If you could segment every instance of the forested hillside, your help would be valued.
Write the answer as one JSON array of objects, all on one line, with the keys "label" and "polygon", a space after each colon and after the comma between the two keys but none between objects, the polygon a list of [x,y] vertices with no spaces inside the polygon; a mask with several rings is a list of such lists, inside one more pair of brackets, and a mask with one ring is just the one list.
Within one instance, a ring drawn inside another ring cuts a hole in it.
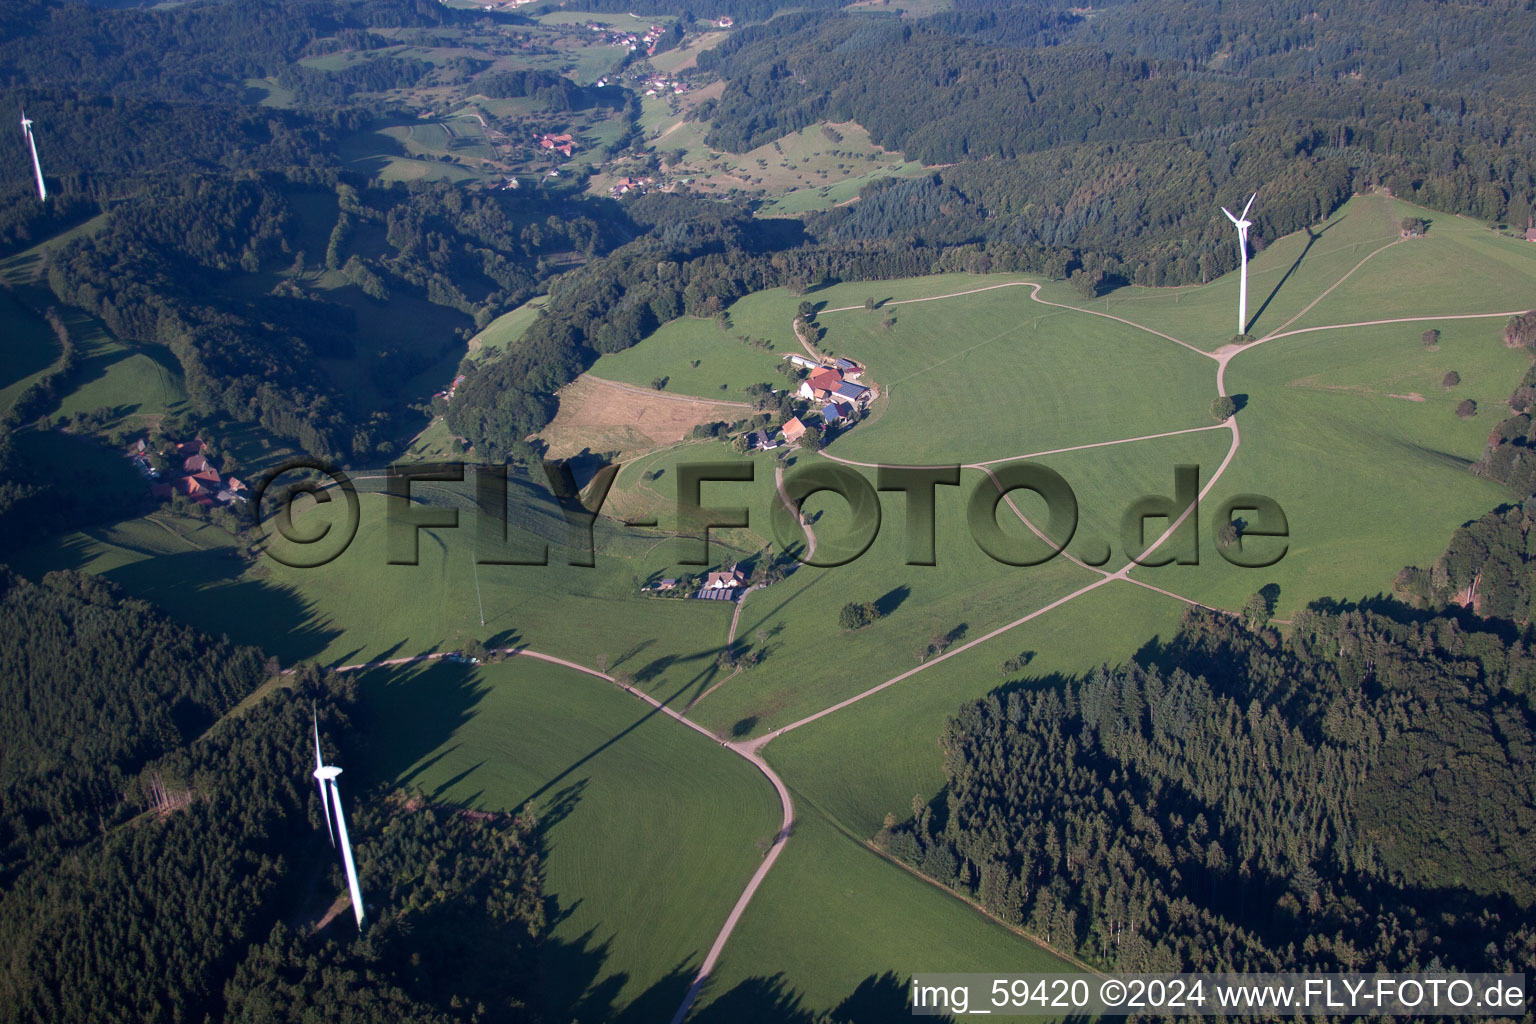
[{"label": "forested hillside", "polygon": [[[542,259],[551,253],[593,254],[628,232],[621,213],[606,201],[556,203],[502,192],[468,197],[444,183],[374,188],[353,186],[333,174],[295,171],[285,175],[245,175],[234,180],[202,178],[150,186],[112,209],[104,229],[64,246],[49,262],[49,284],[61,301],[87,309],[123,339],[168,346],[181,363],[196,413],[253,422],[317,455],[363,457],[385,452],[403,429],[393,424],[409,404],[421,402],[441,381],[412,384],[411,378],[446,359],[445,381],[465,332],[528,298],[551,272]],[[385,316],[385,304],[402,295],[419,303],[414,324]],[[303,273],[331,275],[306,287],[279,275]],[[355,394],[359,379],[371,385],[372,402]]]},{"label": "forested hillside", "polygon": [[[861,16],[804,14],[743,30],[699,59],[729,82],[719,102],[706,110],[713,145],[743,151],[820,120],[859,122],[879,144],[940,166],[928,193],[899,209],[844,206],[812,219],[812,232],[829,237],[921,236],[950,242],[995,240],[1075,247],[1108,279],[1154,284],[1210,280],[1236,260],[1208,211],[1254,188],[1263,190],[1254,232],[1260,243],[1314,223],[1354,192],[1381,184],[1426,205],[1494,220],[1527,218],[1536,175],[1536,142],[1529,113],[1536,96],[1518,85],[1521,48],[1504,44],[1536,33],[1536,14],[1506,5],[1443,20],[1458,57],[1423,42],[1407,44],[1395,26],[1403,4],[1378,4],[1379,11],[1222,10],[1220,4],[1123,4],[1083,19],[1044,6],[983,3],[915,22]],[[1473,42],[1496,37],[1501,44],[1473,59]],[[1497,90],[1465,88],[1496,77]]]},{"label": "forested hillside", "polygon": [[601,354],[635,345],[658,326],[678,316],[713,317],[748,292],[783,285],[797,292],[838,279],[878,280],[944,272],[1031,271],[1064,275],[1080,268],[1075,251],[1032,244],[944,245],[889,239],[816,242],[796,222],[753,218],[745,211],[712,200],[653,194],[628,203],[625,208],[641,237],[552,281],[549,301],[541,315],[501,360],[476,362],[447,413],[448,426],[483,451],[508,451],[525,461],[533,456],[524,439],[547,424],[555,412],[554,390],[572,380]]},{"label": "forested hillside", "polygon": [[[359,711],[346,684],[303,668],[283,687],[197,737],[195,718],[226,707],[261,675],[259,654],[201,639],[195,652],[183,649],[191,631],[171,626],[141,603],[115,600],[104,584],[70,576],[6,598],[7,642],[39,684],[53,682],[58,716],[17,721],[19,694],[8,694],[7,737],[47,727],[51,734],[7,750],[7,800],[26,789],[15,784],[13,753],[33,766],[64,755],[112,772],[98,776],[100,792],[54,803],[59,829],[79,839],[62,858],[13,805],[5,808],[11,848],[26,854],[0,886],[0,1021],[50,1024],[195,1020],[386,1022],[523,1022],[543,1019],[539,973],[546,922],[534,821],[435,809],[416,799],[351,789],[347,808],[371,918],[366,938],[356,939],[351,915],[331,902],[344,887],[305,766],[313,763],[311,708],[318,703],[327,744],[354,745],[350,724]],[[126,731],[123,715],[166,718],[142,736]],[[73,629],[82,652],[68,659],[51,650]],[[23,596],[41,606],[27,622],[15,618]],[[121,691],[106,710],[89,710],[108,688]],[[54,656],[61,662],[54,677],[36,663]],[[11,665],[3,675],[8,688],[23,684]],[[37,618],[50,613],[57,626],[47,629]]]},{"label": "forested hillside", "polygon": [[1256,623],[1194,611],[1170,644],[1135,662],[1058,684],[1014,686],[962,709],[942,736],[947,784],[941,798],[879,836],[890,852],[1048,941],[1118,970],[1403,970],[1433,962],[1465,970],[1523,970],[1536,950],[1535,892],[1527,867],[1536,855],[1536,737],[1532,702],[1536,663],[1526,645],[1463,629],[1450,619],[1404,622],[1371,612],[1317,610],[1299,614],[1286,637]]},{"label": "forested hillside", "polygon": [[122,820],[124,789],[147,762],[189,742],[258,686],[268,676],[261,652],[209,637],[171,620],[146,602],[130,599],[96,576],[67,572],[50,573],[36,586],[0,566],[0,732],[5,738],[0,758],[0,885],[26,860],[45,856],[95,835],[103,822]]}]

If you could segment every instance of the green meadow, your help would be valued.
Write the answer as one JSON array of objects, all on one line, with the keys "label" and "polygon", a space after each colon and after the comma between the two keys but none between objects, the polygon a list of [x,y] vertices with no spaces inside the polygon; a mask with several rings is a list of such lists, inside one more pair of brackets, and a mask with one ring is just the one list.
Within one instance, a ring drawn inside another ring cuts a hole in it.
[{"label": "green meadow", "polygon": [[[1357,599],[1385,592],[1403,564],[1430,564],[1458,525],[1508,500],[1503,489],[1468,472],[1530,359],[1501,344],[1502,318],[1422,319],[1536,306],[1536,248],[1439,214],[1425,238],[1397,242],[1399,220],[1419,210],[1376,196],[1357,198],[1309,233],[1272,241],[1251,261],[1250,308],[1258,343],[1231,356],[1223,382],[1239,405],[1234,432],[1210,418],[1218,363],[1134,325],[1140,324],[1212,353],[1232,339],[1236,276],[1181,289],[1124,288],[1088,303],[1059,281],[1045,284],[1038,304],[1021,275],[957,275],[821,287],[802,298],[819,304],[823,350],[858,359],[884,393],[867,418],[818,455],[792,451],[781,460],[788,477],[844,459],[902,464],[1000,463],[1031,452],[1072,486],[1080,515],[1068,553],[1117,570],[1126,564],[1120,519],[1139,495],[1173,495],[1175,465],[1198,465],[1202,488],[1241,442],[1200,508],[1198,566],[1136,567],[1130,576],[1174,597],[1057,558],[1037,567],[1004,566],[979,549],[967,524],[967,499],[989,481],[976,467],[936,493],[935,566],[907,565],[907,519],[900,494],[883,494],[879,534],[859,557],[835,567],[804,566],[741,603],[735,650],[763,656],[739,673],[718,663],[735,605],[644,596],[647,582],[805,546],[798,523],[774,520],[776,458],[754,455],[752,482],[704,484],[704,505],[749,509],[748,527],[711,530],[710,566],[684,565],[697,524],[676,521],[677,483],[683,463],[743,461],[718,441],[673,444],[622,466],[595,532],[595,566],[573,566],[568,528],[542,487],[514,482],[509,499],[517,555],[548,545],[549,565],[477,565],[497,546],[475,530],[472,481],[416,488],[433,510],[458,509],[460,524],[417,531],[417,565],[393,565],[379,471],[359,470],[361,527],[347,551],[317,569],[241,560],[228,533],[167,513],[66,534],[20,553],[14,563],[29,576],[62,566],[100,573],[194,624],[263,646],[280,658],[336,666],[486,645],[525,646],[625,677],[721,737],[762,736],[909,672],[891,687],[771,740],[763,754],[793,790],[799,820],[781,858],[741,920],[695,1013],[698,1021],[777,1020],[793,1013],[861,1009],[883,1020],[914,970],[1058,970],[1050,954],[863,847],[890,813],[902,818],[943,786],[939,734],[961,704],[1003,687],[1055,685],[1168,640],[1191,599],[1232,610],[1267,583],[1278,586],[1281,619],[1319,598]],[[609,685],[566,669],[516,659],[472,670],[445,664],[366,673],[362,688],[378,718],[378,778],[472,807],[514,809],[531,800],[548,830],[550,887],[558,902],[570,1017],[647,1020],[670,1014],[775,827],[778,801],[752,767]],[[667,393],[738,401],[752,382],[786,383],[775,367],[799,348],[790,325],[801,298],[777,288],[736,301],[724,332],[711,321],[682,318],[591,367],[593,375],[644,387],[665,376]],[[1237,569],[1215,554],[1215,509],[1242,492],[1274,498],[1289,519],[1286,557],[1265,569]],[[180,406],[174,378],[152,403],[157,378],[92,351],[69,408],[122,407],[126,417]],[[825,491],[805,504],[822,558],[860,548],[847,502]],[[4,397],[54,359],[44,324],[6,336],[14,352]],[[470,351],[505,351],[538,315],[533,302],[488,325]],[[882,617],[862,630],[842,630],[837,613],[846,602],[874,602]],[[996,510],[1007,543],[1039,547],[1006,502]],[[303,507],[299,527],[315,530],[341,506]],[[448,382],[459,348],[412,385]],[[1039,499],[1015,491],[1018,512],[1044,522]],[[421,451],[448,452],[452,439],[428,429]],[[303,230],[323,239],[330,213],[316,210]],[[1402,317],[1409,322],[1324,330],[1306,328]]]},{"label": "green meadow", "polygon": [[44,319],[8,291],[0,291],[0,318],[7,326],[0,338],[0,361],[4,363],[0,373],[0,413],[7,412],[24,390],[43,375],[61,357],[62,349],[50,326]]},{"label": "green meadow", "polygon": [[[1004,287],[961,297],[820,314],[824,349],[860,362],[885,395],[874,405],[870,422],[833,444],[832,454],[859,461],[904,463],[981,462],[1099,442],[1209,425],[1208,405],[1216,395],[1213,369],[1200,356],[1149,333],[1109,320],[1048,308],[1030,300],[1028,287]],[[895,324],[885,327],[886,314],[895,314]]]},{"label": "green meadow", "polygon": [[[1443,322],[1439,348],[1426,351],[1420,340],[1422,322],[1299,335],[1265,344],[1235,357],[1227,372],[1228,390],[1246,397],[1237,418],[1244,438],[1238,455],[1207,501],[1209,510],[1230,495],[1253,492],[1273,497],[1287,513],[1291,533],[1289,552],[1265,575],[1281,586],[1281,616],[1321,597],[1358,598],[1387,591],[1396,572],[1407,564],[1429,565],[1444,549],[1454,528],[1509,500],[1503,487],[1467,472],[1482,451],[1490,428],[1508,413],[1505,402],[1530,360],[1502,345],[1502,319]],[[1255,588],[1248,580],[1259,572],[1215,562],[1174,589],[1204,601],[1235,608]],[[1469,397],[1479,405],[1477,416],[1458,419],[1456,405]],[[1453,369],[1462,382],[1448,389],[1440,382]]]},{"label": "green meadow", "polygon": [[[1125,581],[1112,581],[1079,598],[940,663],[869,698],[781,736],[765,747],[766,760],[794,784],[797,802],[808,803],[863,841],[875,835],[889,812],[902,819],[911,814],[914,795],[928,801],[943,786],[942,753],[937,743],[946,722],[963,703],[1010,686],[1038,686],[1084,675],[1100,665],[1126,661],[1142,647],[1173,636],[1186,607],[1183,603]],[[1008,659],[1027,654],[1027,667],[1010,674],[1002,667]]]},{"label": "green meadow", "polygon": [[379,724],[368,737],[375,777],[436,801],[487,811],[534,810],[547,854],[545,888],[555,901],[555,945],[546,971],[553,982],[549,1019],[601,1022],[662,1020],[676,1008],[723,921],[780,823],[780,809],[772,790],[753,766],[600,679],[529,657],[475,667],[442,663],[366,672],[358,680],[364,703]]},{"label": "green meadow", "polygon": [[504,352],[521,337],[524,332],[536,319],[547,301],[547,296],[538,296],[498,317],[472,338],[469,344],[469,354],[476,358],[484,358]]},{"label": "green meadow", "polygon": [[776,1024],[802,1014],[837,1012],[844,1020],[891,1021],[906,1019],[908,978],[912,973],[977,971],[1070,973],[1076,968],[929,883],[883,859],[837,829],[813,809],[800,807],[793,837],[747,909],[689,1019],[706,1024]]},{"label": "green meadow", "polygon": [[[1305,327],[1403,317],[1517,310],[1536,304],[1536,247],[1500,234],[1475,221],[1423,209],[1380,194],[1353,198],[1323,223],[1300,233],[1272,240],[1249,263],[1249,331],[1257,337]],[[1116,290],[1107,298],[1110,313],[1173,335],[1208,351],[1228,343],[1236,332],[1238,275],[1232,272],[1205,286],[1168,289],[1129,287]],[[1432,226],[1423,238],[1400,239],[1401,220],[1409,216],[1429,219]],[[1084,304],[1069,288],[1058,285],[1046,289],[1041,297],[1076,305]]]},{"label": "green meadow", "polygon": [[[646,387],[657,377],[667,377],[666,391],[708,398],[743,399],[746,385],[764,382],[783,388],[788,381],[776,371],[784,356],[805,353],[794,337],[793,323],[797,301],[781,288],[746,295],[729,307],[729,326],[722,331],[713,320],[683,316],[660,327],[656,332],[629,349],[600,357],[589,370],[593,376]],[[757,348],[739,340],[739,336],[767,341],[772,348]]]}]

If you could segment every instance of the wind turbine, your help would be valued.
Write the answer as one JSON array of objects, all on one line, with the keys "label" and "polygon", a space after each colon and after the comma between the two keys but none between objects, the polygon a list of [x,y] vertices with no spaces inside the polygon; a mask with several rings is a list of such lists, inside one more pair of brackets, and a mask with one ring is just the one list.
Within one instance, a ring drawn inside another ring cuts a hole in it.
[{"label": "wind turbine", "polygon": [[1256,197],[1256,191],[1249,199],[1240,216],[1235,216],[1223,206],[1222,211],[1237,228],[1241,260],[1238,334],[1243,335],[1247,329],[1246,307],[1247,293],[1247,244],[1248,230],[1251,225],[1247,215]]},{"label": "wind turbine", "polygon": [[40,201],[46,201],[47,197],[46,187],[43,176],[32,130],[33,121],[26,116],[23,108],[20,122],[28,142],[35,175],[35,179]]},{"label": "wind turbine", "polygon": [[[337,845],[338,836],[352,905],[357,927],[361,930],[365,914],[363,902],[342,806],[337,777],[341,772],[341,768],[324,765],[321,752],[316,713],[314,728],[316,767],[313,773],[318,783],[333,846]],[[334,801],[335,817],[333,830],[330,810]]]}]

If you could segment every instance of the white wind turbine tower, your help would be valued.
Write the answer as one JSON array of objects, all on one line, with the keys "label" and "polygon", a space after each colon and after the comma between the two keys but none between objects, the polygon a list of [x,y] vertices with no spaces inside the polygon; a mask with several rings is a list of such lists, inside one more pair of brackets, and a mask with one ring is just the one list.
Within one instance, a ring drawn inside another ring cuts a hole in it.
[{"label": "white wind turbine tower", "polygon": [[1222,211],[1237,228],[1241,260],[1238,335],[1246,334],[1247,326],[1246,310],[1247,290],[1247,244],[1248,230],[1252,223],[1246,217],[1256,197],[1256,191],[1244,207],[1241,216],[1235,216],[1223,206]]},{"label": "white wind turbine tower", "polygon": [[46,188],[32,130],[33,120],[26,117],[23,107],[20,122],[27,139],[34,169],[35,179],[40,201],[46,201],[47,195]]},{"label": "white wind turbine tower", "polygon": [[[357,925],[360,931],[365,917],[364,907],[336,779],[341,772],[340,767],[328,766],[323,763],[316,714],[314,728],[316,768],[313,774],[317,781],[333,846],[340,845],[353,911]],[[331,818],[331,806],[333,802],[335,813],[334,827]]]}]

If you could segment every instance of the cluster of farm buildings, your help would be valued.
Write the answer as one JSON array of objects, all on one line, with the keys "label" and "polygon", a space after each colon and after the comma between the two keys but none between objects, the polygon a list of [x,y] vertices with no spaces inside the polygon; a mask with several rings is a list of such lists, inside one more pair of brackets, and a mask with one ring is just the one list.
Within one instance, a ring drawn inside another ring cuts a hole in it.
[{"label": "cluster of farm buildings", "polygon": [[643,47],[647,56],[653,56],[655,52],[655,45],[665,31],[663,27],[651,24],[643,34],[612,29],[596,22],[585,25],[587,29],[596,32],[604,33],[604,43],[617,46],[625,46],[629,51],[633,52]]},{"label": "cluster of farm buildings", "polygon": [[150,493],[155,499],[168,500],[179,494],[204,507],[226,506],[245,502],[247,486],[235,476],[221,477],[219,470],[206,456],[206,443],[201,439],[177,444],[173,452],[164,453],[170,461],[170,467],[164,472],[156,470],[151,463],[150,452],[145,441],[141,439],[127,452],[136,469],[150,481]]},{"label": "cluster of farm buildings", "polygon": [[[866,369],[852,360],[841,358],[822,363],[805,356],[792,355],[784,357],[798,367],[810,371],[797,388],[797,396],[809,402],[820,403],[819,414],[825,427],[836,427],[850,421],[856,412],[862,412],[878,394],[876,390],[860,382]],[[783,443],[796,444],[804,437],[807,427],[799,417],[792,417],[780,427]],[[749,437],[751,450],[773,450],[780,443],[765,431],[754,431]]]},{"label": "cluster of farm buildings", "polygon": [[[747,580],[746,574],[734,567],[709,572],[697,590],[692,596],[697,599],[710,600],[737,600],[745,591]],[[675,592],[682,581],[675,578],[664,578],[651,585],[649,589],[658,592]]]},{"label": "cluster of farm buildings", "polygon": [[564,156],[570,157],[575,149],[575,141],[572,135],[568,133],[553,134],[549,133],[544,133],[535,137],[540,148],[547,151],[558,152]]}]

